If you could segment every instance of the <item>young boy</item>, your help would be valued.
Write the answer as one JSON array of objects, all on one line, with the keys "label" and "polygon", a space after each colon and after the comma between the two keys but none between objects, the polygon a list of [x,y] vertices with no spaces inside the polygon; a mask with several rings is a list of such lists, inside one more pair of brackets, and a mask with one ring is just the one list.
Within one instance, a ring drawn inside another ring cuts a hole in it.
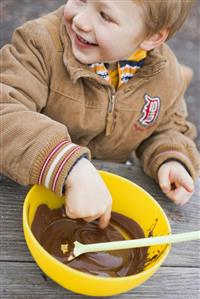
[{"label": "young boy", "polygon": [[98,0],[68,0],[65,6],[46,16],[25,24],[14,32],[12,45],[7,45],[1,49],[1,93],[2,109],[1,172],[22,184],[42,184],[59,195],[66,194],[66,214],[72,218],[82,218],[88,222],[98,218],[101,229],[106,227],[110,219],[112,200],[110,194],[98,173],[90,161],[90,157],[121,162],[125,162],[133,151],[141,160],[145,172],[156,180],[165,194],[177,204],[186,204],[194,189],[194,181],[199,173],[199,155],[193,140],[196,134],[194,126],[185,120],[186,112],[184,97],[185,90],[191,79],[191,71],[178,63],[174,55],[164,42],[178,30],[187,16],[193,1],[177,0],[148,0],[124,0],[120,1]]}]

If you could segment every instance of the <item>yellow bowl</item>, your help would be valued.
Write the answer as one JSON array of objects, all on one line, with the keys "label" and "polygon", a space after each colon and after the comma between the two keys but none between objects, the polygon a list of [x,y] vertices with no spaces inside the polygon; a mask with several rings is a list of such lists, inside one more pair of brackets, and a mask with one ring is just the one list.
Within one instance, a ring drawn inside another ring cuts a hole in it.
[{"label": "yellow bowl", "polygon": [[[48,253],[37,241],[31,231],[31,225],[38,206],[42,204],[46,204],[52,209],[60,207],[63,203],[64,198],[58,198],[55,194],[41,186],[34,185],[27,195],[24,203],[23,212],[23,227],[26,241],[30,252],[40,268],[53,280],[65,288],[80,294],[94,296],[109,296],[118,294],[132,289],[146,281],[161,265],[169,253],[170,246],[162,245],[150,247],[148,251],[148,257],[150,258],[154,256],[156,252],[160,251],[160,256],[151,263],[140,273],[126,277],[114,278],[100,277],[84,273],[69,267],[60,262]],[[164,212],[157,202],[145,191],[142,188],[128,180],[116,175],[103,171],[99,171],[102,177],[111,193],[113,200],[113,210],[129,217],[135,220],[142,227],[146,237],[148,236],[149,230],[156,221],[158,219],[153,232],[154,236],[169,234],[171,231],[169,222]]]}]

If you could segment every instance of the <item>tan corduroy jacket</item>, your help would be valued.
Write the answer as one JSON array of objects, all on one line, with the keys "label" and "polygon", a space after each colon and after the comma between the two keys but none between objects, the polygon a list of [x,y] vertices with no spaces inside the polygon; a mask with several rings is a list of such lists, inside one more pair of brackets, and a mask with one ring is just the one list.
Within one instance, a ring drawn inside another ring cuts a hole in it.
[{"label": "tan corduroy jacket", "polygon": [[193,141],[196,131],[193,125],[185,120],[186,114],[186,109],[184,101],[184,94],[191,77],[191,71],[179,65],[171,50],[165,45],[149,53],[144,65],[128,83],[124,84],[116,91],[103,79],[91,71],[87,65],[80,64],[73,56],[69,39],[67,35],[63,19],[63,7],[54,12],[39,19],[28,22],[16,30],[13,36],[12,45],[6,45],[1,50],[1,146],[0,171],[14,180],[22,184],[43,184],[61,196],[64,182],[71,168],[76,161],[83,156],[90,157],[90,151],[93,158],[123,162],[129,158],[130,154],[134,151],[140,159],[146,173],[156,179],[159,166],[166,160],[174,158],[183,163],[193,178],[197,177],[199,170],[199,155]]}]

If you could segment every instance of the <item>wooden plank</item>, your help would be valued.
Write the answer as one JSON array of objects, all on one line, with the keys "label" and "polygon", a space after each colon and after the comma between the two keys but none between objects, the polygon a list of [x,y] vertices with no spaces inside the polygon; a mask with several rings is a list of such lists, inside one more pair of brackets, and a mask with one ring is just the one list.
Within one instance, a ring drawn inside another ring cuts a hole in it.
[{"label": "wooden plank", "polygon": [[[15,299],[19,298],[34,299],[52,299],[59,298],[57,299],[71,298],[69,299],[78,298],[88,298],[74,293],[73,293],[61,287],[44,275],[35,263],[18,263],[15,262],[11,263],[1,263],[1,269],[4,269],[0,273],[0,279],[1,283],[0,288],[0,294],[2,299]],[[198,299],[200,294],[199,286],[197,283],[197,278],[200,274],[199,269],[189,268],[179,268],[161,267],[150,279],[140,286],[136,288],[118,296],[112,296],[113,299],[125,298],[127,299],[131,298],[144,299],[156,298],[169,299],[179,299],[187,298]],[[101,297],[92,297],[96,299]]]},{"label": "wooden plank", "polygon": [[[0,249],[0,260],[19,261],[30,261],[32,260],[25,243],[22,228],[22,214],[23,200],[29,188],[21,186],[4,177],[1,177],[0,182],[0,187],[1,191],[0,196],[0,232],[1,236]],[[169,219],[173,232],[181,232],[199,229],[199,194],[200,182],[198,179],[197,189],[192,199],[189,204],[182,207],[176,206],[167,199],[160,191],[157,185],[151,179],[144,175],[142,171],[139,167],[131,166],[127,166],[123,164],[119,164],[107,162],[96,161],[95,165],[100,169],[108,170],[121,175],[133,181],[147,190],[157,199],[165,211]],[[172,249],[164,265],[169,266],[194,266],[198,265],[200,260],[199,251],[200,247],[198,241],[194,241],[183,244],[175,244]]]}]

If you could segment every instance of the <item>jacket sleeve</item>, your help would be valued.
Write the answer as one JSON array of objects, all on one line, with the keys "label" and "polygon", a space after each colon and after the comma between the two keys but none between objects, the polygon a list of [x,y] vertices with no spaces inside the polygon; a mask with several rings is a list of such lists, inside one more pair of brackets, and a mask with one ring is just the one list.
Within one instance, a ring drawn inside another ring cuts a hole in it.
[{"label": "jacket sleeve", "polygon": [[[149,138],[142,142],[137,149],[136,153],[142,163],[145,173],[152,177],[157,181],[157,173],[159,168],[162,164],[168,160],[174,159],[178,161],[183,164],[194,180],[199,176],[200,172],[200,158],[199,153],[193,140],[196,136],[196,129],[193,124],[186,120],[187,116],[187,110],[186,105],[183,94],[185,93],[182,91],[169,107],[165,113],[165,116],[159,125],[157,129]],[[189,81],[187,77],[187,68],[182,67],[183,72],[185,72],[185,80]],[[187,86],[189,82],[185,82]]]},{"label": "jacket sleeve", "polygon": [[50,76],[51,76],[50,63],[51,58],[45,47],[45,41],[44,30],[37,23],[30,22],[17,29],[13,36],[12,45],[7,45],[2,48],[0,53],[1,65],[1,76],[0,109],[1,116],[0,165],[0,171],[15,181],[25,185],[30,184],[42,184],[59,195],[62,195],[63,185],[68,174],[74,163],[83,156],[89,157],[90,154],[88,149],[72,143],[66,127],[41,113],[46,104],[48,99]]}]

